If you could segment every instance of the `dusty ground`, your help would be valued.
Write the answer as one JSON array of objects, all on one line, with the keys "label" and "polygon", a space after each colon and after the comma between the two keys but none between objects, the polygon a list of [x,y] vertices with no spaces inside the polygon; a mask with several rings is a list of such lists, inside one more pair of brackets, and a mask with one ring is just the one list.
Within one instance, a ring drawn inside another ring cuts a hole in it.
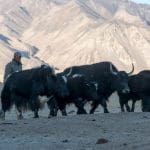
[{"label": "dusty ground", "polygon": [[[125,149],[131,150],[135,149],[142,150],[150,150],[150,130],[149,126],[150,122],[150,118],[149,113],[120,113],[116,114],[105,114],[87,115],[60,117],[53,118],[49,119],[42,117],[39,119],[34,119],[30,118],[19,121],[15,120],[8,120],[0,123],[0,130],[1,134],[0,139],[0,150],[7,149],[24,150],[28,149],[35,150],[47,149],[54,150],[97,150],[102,149],[107,150],[111,149],[112,150],[127,150]],[[101,144],[101,139],[105,139],[106,143]]]},{"label": "dusty ground", "polygon": [[[67,108],[69,115],[66,117],[62,117],[59,113],[59,116],[54,118],[49,119],[47,118],[49,111],[45,106],[45,109],[40,111],[40,119],[32,119],[33,113],[29,112],[24,113],[24,119],[20,121],[16,120],[16,115],[14,109],[7,113],[5,121],[0,121],[0,134],[1,132],[0,141],[0,150],[7,150],[11,149],[18,150],[22,149],[23,150],[39,150],[43,149],[58,150],[98,150],[102,149],[111,150],[131,150],[135,149],[142,150],[150,150],[150,117],[149,113],[140,113],[140,102],[136,106],[136,113],[120,113],[120,110],[118,100],[116,96],[112,96],[110,101],[108,107],[111,113],[109,114],[103,114],[101,107],[98,108],[95,115],[75,115],[75,109],[72,105]],[[88,111],[89,107],[87,104],[86,108]]]}]

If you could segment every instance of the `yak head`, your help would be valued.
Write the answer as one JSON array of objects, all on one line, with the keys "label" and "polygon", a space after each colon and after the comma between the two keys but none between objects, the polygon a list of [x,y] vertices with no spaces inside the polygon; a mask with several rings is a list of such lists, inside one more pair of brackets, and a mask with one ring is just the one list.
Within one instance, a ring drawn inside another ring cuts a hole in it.
[{"label": "yak head", "polygon": [[110,71],[112,75],[111,82],[112,89],[122,93],[129,93],[130,91],[130,87],[129,89],[128,82],[129,76],[133,73],[134,69],[133,63],[132,66],[132,70],[128,73],[124,71],[118,71],[114,68],[113,67],[111,63],[110,67]]}]

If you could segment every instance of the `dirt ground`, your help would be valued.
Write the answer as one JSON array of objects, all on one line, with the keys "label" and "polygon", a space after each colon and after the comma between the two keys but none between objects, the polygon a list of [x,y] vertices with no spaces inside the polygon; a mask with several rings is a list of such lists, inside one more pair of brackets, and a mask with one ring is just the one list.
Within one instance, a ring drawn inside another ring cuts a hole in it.
[{"label": "dirt ground", "polygon": [[[13,108],[10,112],[6,113],[6,121],[0,121],[0,150],[7,150],[11,149],[18,150],[43,150],[47,149],[54,150],[101,150],[99,149],[108,150],[134,150],[132,149],[141,150],[150,150],[150,117],[149,113],[142,113],[140,107],[140,101],[136,106],[136,113],[121,113],[117,97],[114,95],[110,98],[110,102],[108,104],[108,108],[111,113],[107,114],[103,114],[101,106],[98,108],[95,115],[75,115],[75,111],[76,109],[72,106],[68,106],[67,110],[69,116],[63,117],[59,114],[57,117],[48,119],[47,118],[49,111],[45,106],[45,109],[39,112],[41,118],[37,119],[32,119],[33,115],[32,112],[24,112],[24,120],[16,120],[15,110]],[[85,109],[89,110],[89,105],[87,105]]]},{"label": "dirt ground", "polygon": [[90,115],[72,115],[65,117],[61,117],[59,116],[54,118],[48,119],[46,117],[42,117],[38,119],[34,119],[30,118],[21,120],[22,121],[14,120],[8,120],[0,122],[0,134],[1,132],[0,141],[0,150],[7,150],[11,149],[18,150],[22,149],[23,150],[39,150],[43,149],[58,150],[101,150],[99,149],[107,150],[111,149],[112,150],[134,150],[132,149],[141,150],[150,150],[150,118],[149,113],[120,113],[104,114],[100,114]]}]

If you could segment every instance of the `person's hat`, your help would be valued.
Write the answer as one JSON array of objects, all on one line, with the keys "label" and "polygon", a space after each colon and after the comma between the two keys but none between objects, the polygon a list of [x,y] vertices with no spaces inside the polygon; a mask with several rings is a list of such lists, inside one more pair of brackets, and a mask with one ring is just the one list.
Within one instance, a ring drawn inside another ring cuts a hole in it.
[{"label": "person's hat", "polygon": [[14,57],[15,56],[21,57],[21,53],[18,51],[14,53]]}]

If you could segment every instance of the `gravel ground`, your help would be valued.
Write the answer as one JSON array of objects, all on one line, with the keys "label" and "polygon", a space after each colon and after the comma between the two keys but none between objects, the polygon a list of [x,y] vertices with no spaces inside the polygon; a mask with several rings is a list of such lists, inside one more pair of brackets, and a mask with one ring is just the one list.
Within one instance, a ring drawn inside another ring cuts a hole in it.
[{"label": "gravel ground", "polygon": [[0,130],[1,134],[0,139],[0,149],[2,150],[11,149],[20,150],[20,149],[24,150],[28,149],[35,150],[47,149],[56,150],[97,150],[101,149],[122,150],[130,149],[143,150],[149,150],[150,146],[150,130],[149,126],[150,122],[150,118],[149,113],[119,113],[105,114],[99,113],[101,114],[89,115],[72,115],[65,117],[58,116],[54,118],[48,119],[45,117],[41,117],[38,119],[34,119],[30,118],[21,120],[22,121],[14,120],[8,120],[0,122]]},{"label": "gravel ground", "polygon": [[[141,150],[150,150],[150,128],[149,126],[150,122],[150,118],[149,113],[142,113],[140,107],[140,101],[136,105],[136,113],[121,113],[118,101],[118,97],[114,94],[110,97],[110,101],[108,104],[108,108],[111,113],[107,114],[103,114],[101,106],[96,110],[95,115],[76,115],[76,108],[72,105],[68,106],[67,110],[69,115],[65,117],[61,117],[60,112],[57,117],[51,118],[49,119],[47,118],[49,111],[46,107],[39,112],[41,118],[37,119],[33,119],[33,112],[24,112],[24,120],[16,120],[16,115],[14,107],[10,112],[6,113],[6,121],[0,121],[0,134],[1,132],[0,141],[0,150],[7,150],[11,149],[18,150],[22,149],[23,150],[39,150],[43,149],[58,150],[97,150],[101,149],[112,150],[134,150],[132,149]],[[86,110],[89,111],[89,105],[86,105]]]}]

